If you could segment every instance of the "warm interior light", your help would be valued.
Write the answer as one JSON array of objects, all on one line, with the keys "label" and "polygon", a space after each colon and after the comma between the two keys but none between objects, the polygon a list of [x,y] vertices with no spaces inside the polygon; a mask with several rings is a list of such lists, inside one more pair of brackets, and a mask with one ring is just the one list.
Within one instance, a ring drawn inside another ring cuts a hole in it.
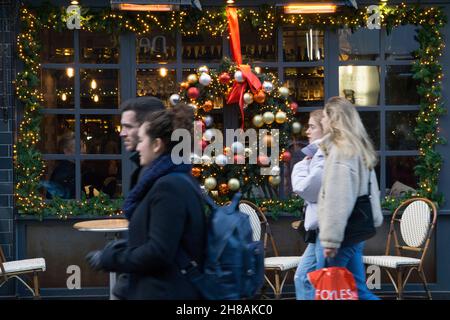
[{"label": "warm interior light", "polygon": [[95,79],[92,80],[90,85],[92,89],[96,89],[97,88],[97,84]]},{"label": "warm interior light", "polygon": [[78,5],[78,1],[71,1],[71,4],[74,5]]},{"label": "warm interior light", "polygon": [[163,67],[164,68],[160,68],[159,71],[161,77],[166,77],[168,73],[168,69]]},{"label": "warm interior light", "polygon": [[177,7],[173,5],[165,4],[145,4],[147,5],[133,4],[126,3],[124,4],[118,4],[117,7],[119,10],[130,11],[172,11],[177,9]]},{"label": "warm interior light", "polygon": [[337,7],[338,6],[334,4],[319,3],[315,4],[292,4],[284,6],[284,13],[287,14],[298,14],[319,13],[332,13],[336,12]]},{"label": "warm interior light", "polygon": [[99,97],[96,93],[93,97],[94,102],[97,102],[95,103],[99,102]]},{"label": "warm interior light", "polygon": [[227,0],[227,2],[225,3],[230,4],[234,4],[235,1],[233,0]]},{"label": "warm interior light", "polygon": [[72,78],[74,75],[74,69],[72,68],[67,68],[66,71],[66,73],[69,78]]},{"label": "warm interior light", "polygon": [[61,97],[62,101],[66,101],[67,100],[67,96],[66,93],[63,93]]},{"label": "warm interior light", "polygon": [[262,74],[261,73],[262,70],[260,66],[257,66],[254,68],[256,73],[258,74]]}]

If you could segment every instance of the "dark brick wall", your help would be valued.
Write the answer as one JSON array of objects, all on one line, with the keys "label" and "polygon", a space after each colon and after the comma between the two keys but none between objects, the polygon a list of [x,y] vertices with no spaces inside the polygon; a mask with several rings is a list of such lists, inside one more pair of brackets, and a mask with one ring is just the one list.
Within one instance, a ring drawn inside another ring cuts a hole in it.
[{"label": "dark brick wall", "polygon": [[[0,244],[7,259],[12,259],[14,255],[13,246],[13,164],[12,159],[15,119],[15,109],[14,88],[11,81],[15,78],[16,71],[15,60],[16,53],[15,48],[15,41],[17,34],[17,1],[0,0],[0,107]],[[0,289],[0,295],[5,294],[10,294],[11,286]]]}]

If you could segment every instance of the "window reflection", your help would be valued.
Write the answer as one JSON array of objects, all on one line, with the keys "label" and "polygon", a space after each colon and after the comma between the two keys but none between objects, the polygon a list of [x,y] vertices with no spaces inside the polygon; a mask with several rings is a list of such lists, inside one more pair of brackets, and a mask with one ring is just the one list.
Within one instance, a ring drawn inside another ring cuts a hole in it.
[{"label": "window reflection", "polygon": [[137,35],[136,39],[136,43],[137,63],[140,64],[144,63],[167,62],[172,62],[176,61],[176,37],[172,34],[163,34],[155,32],[150,34],[141,36]]},{"label": "window reflection", "polygon": [[118,35],[104,33],[94,32],[80,31],[80,62],[85,63],[119,63],[119,46]]},{"label": "window reflection", "polygon": [[238,26],[240,27],[241,41],[241,46],[242,56],[243,60],[247,60],[251,62],[266,61],[277,61],[277,33],[274,31],[272,37],[261,39],[258,34],[258,31],[252,26],[250,22],[243,22]]},{"label": "window reflection", "polygon": [[105,193],[112,198],[116,198],[120,197],[122,193],[121,166],[121,160],[85,160],[81,162],[82,184],[82,188],[81,192],[85,194],[88,198],[90,197],[97,196],[99,192]]},{"label": "window reflection", "polygon": [[59,32],[47,29],[42,29],[40,37],[40,41],[42,42],[42,50],[40,50],[42,63],[68,63],[74,61],[74,35],[73,31],[65,31]]},{"label": "window reflection", "polygon": [[284,71],[284,77],[287,85],[295,101],[297,101],[300,106],[322,106],[324,102],[324,67],[316,67],[314,68],[286,68]]},{"label": "window reflection", "polygon": [[120,116],[110,115],[87,115],[85,116],[81,116],[80,122],[82,147],[82,153],[95,154],[121,154],[120,135],[119,137],[120,129]]},{"label": "window reflection", "polygon": [[375,66],[339,66],[339,95],[346,98],[354,104],[358,106],[373,106],[379,104],[380,88],[380,74],[379,67]]},{"label": "window reflection", "polygon": [[303,30],[293,29],[283,29],[283,57],[284,61],[309,61],[324,60],[324,31],[320,30],[307,29]]},{"label": "window reflection", "polygon": [[[75,175],[75,162],[72,158],[68,160],[63,160],[45,161],[45,172],[41,181],[41,185],[45,191],[45,199],[51,199],[58,197],[64,199],[74,199],[75,197],[76,184]],[[69,137],[66,144],[67,147],[74,147],[74,139],[72,143]]]},{"label": "window reflection", "polygon": [[396,188],[398,193],[398,190],[407,190],[416,189],[418,184],[417,178],[414,173],[414,168],[417,163],[417,157],[403,156],[397,157],[386,157],[386,194],[390,194],[393,195],[391,191],[393,191],[394,184],[397,183]]},{"label": "window reflection", "polygon": [[339,44],[339,51],[340,49],[339,57],[340,61],[357,60],[378,60],[380,53],[380,30],[370,30],[366,28],[358,28],[353,34],[350,28],[345,28],[338,30]]},{"label": "window reflection", "polygon": [[168,69],[163,66],[158,69],[143,69],[137,70],[136,77],[137,85],[137,89],[136,96],[154,96],[159,98],[165,102],[168,107],[169,103],[168,98],[179,90],[176,80],[176,73],[174,69]]},{"label": "window reflection", "polygon": [[46,108],[74,108],[74,70],[70,67],[66,69],[42,69],[41,74],[41,90],[44,100],[42,105]]},{"label": "window reflection", "polygon": [[386,92],[386,105],[418,105],[420,100],[419,96],[417,92],[417,88],[418,82],[413,79],[413,73],[410,65],[398,65],[394,66],[388,66],[387,69],[385,90]]},{"label": "window reflection", "polygon": [[363,112],[359,112],[359,114],[366,130],[373,143],[376,150],[380,149],[380,112],[364,111]]},{"label": "window reflection", "polygon": [[418,150],[417,141],[414,134],[414,130],[417,124],[416,118],[419,112],[416,111],[394,111],[390,112],[386,112],[386,148],[390,150]]},{"label": "window reflection", "polygon": [[419,44],[416,38],[416,31],[419,27],[411,25],[404,26],[400,26],[393,28],[386,38],[386,60],[409,60],[414,59],[414,51],[419,50]]},{"label": "window reflection", "polygon": [[67,135],[72,135],[75,131],[75,117],[72,115],[44,115],[42,121],[40,130],[40,134],[41,138],[38,144],[38,149],[43,153],[58,154],[64,154],[64,147],[62,142],[63,138]]},{"label": "window reflection", "polygon": [[119,102],[119,79],[118,70],[112,69],[81,69],[80,73],[81,81],[81,91],[80,100],[81,108],[110,109],[118,108]]},{"label": "window reflection", "polygon": [[219,62],[222,58],[223,53],[222,50],[222,37],[218,36],[215,37],[211,36],[204,35],[198,34],[200,35],[184,36],[182,38],[182,60],[185,62],[199,62],[199,60],[203,61],[214,62]]}]

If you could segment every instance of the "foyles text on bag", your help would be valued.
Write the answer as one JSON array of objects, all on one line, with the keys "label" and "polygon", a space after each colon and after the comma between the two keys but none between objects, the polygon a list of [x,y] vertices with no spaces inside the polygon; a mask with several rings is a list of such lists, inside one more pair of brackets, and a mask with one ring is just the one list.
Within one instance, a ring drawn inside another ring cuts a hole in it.
[{"label": "foyles text on bag", "polygon": [[358,294],[355,280],[351,272],[347,269],[343,267],[327,267],[308,273],[308,278],[315,289],[315,300],[358,300]]}]

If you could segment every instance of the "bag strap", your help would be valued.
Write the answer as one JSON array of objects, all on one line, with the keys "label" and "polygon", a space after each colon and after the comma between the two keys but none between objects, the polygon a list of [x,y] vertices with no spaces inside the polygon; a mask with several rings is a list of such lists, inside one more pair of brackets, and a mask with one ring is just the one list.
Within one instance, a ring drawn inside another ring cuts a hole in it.
[{"label": "bag strap", "polygon": [[368,191],[367,195],[370,199],[371,197],[371,174],[373,169],[371,169],[369,170],[368,185]]}]

